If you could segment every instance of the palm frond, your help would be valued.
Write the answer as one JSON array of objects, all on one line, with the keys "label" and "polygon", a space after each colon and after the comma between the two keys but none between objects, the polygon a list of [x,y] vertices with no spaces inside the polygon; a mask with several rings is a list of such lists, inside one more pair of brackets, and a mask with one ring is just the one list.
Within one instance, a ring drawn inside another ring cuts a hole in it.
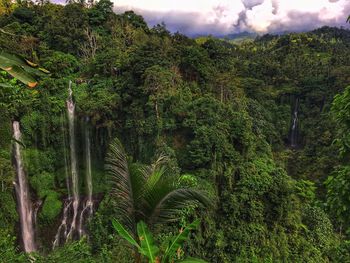
[{"label": "palm frond", "polygon": [[[140,198],[137,203],[137,213],[136,217],[137,221],[142,220],[147,221],[148,211],[149,211],[147,199],[149,199],[153,192],[160,179],[161,179],[164,174],[165,169],[160,169],[159,171],[155,171],[151,173],[147,173],[146,175],[145,171],[150,167],[141,166],[139,172],[143,177],[145,179],[143,183],[142,187],[140,191]],[[152,170],[150,169],[149,168],[149,172]]]},{"label": "palm frond", "polygon": [[180,216],[179,212],[186,207],[191,204],[195,204],[201,206],[210,206],[210,201],[203,192],[195,189],[185,188],[179,188],[175,183],[173,179],[168,178],[159,180],[158,184],[150,190],[147,196],[145,196],[145,202],[147,205],[147,209],[143,209],[148,211],[147,217],[150,223],[162,223],[167,222],[174,221],[178,220]]},{"label": "palm frond", "polygon": [[155,171],[148,177],[146,182],[144,186],[144,197],[146,197],[146,198],[152,194],[157,187],[157,186],[160,182],[164,176],[165,170],[166,169],[161,169],[157,171]]},{"label": "palm frond", "polygon": [[142,170],[144,166],[143,164],[136,163],[132,163],[130,164],[129,165],[129,170],[131,183],[133,190],[134,200],[135,206],[136,204],[135,210],[137,206],[140,202],[141,202],[144,195],[145,186],[147,179],[144,174],[144,173],[141,172],[141,168]]},{"label": "palm frond", "polygon": [[128,162],[126,154],[119,140],[115,139],[110,145],[110,148],[106,158],[106,169],[110,175],[113,187],[112,191],[115,201],[117,212],[117,218],[131,231],[136,235],[136,223],[142,219],[149,224],[161,223],[178,220],[180,214],[179,212],[190,204],[196,204],[200,206],[210,206],[210,201],[203,192],[190,188],[185,188],[180,186],[177,174],[168,174],[167,166],[168,158],[164,155],[160,155],[154,163],[150,165],[132,164]]},{"label": "palm frond", "polygon": [[115,139],[110,145],[108,153],[106,159],[106,165],[105,167],[110,176],[111,182],[113,187],[112,191],[112,195],[114,196],[118,219],[128,228],[135,233],[136,229],[135,222],[135,218],[134,195],[129,171],[129,167],[127,157],[121,143],[118,139]]},{"label": "palm frond", "polygon": [[156,160],[150,165],[144,165],[141,167],[140,168],[140,172],[145,176],[143,177],[148,178],[158,170],[162,169],[165,173],[166,168],[166,164],[169,160],[169,158],[164,154],[160,154]]},{"label": "palm frond", "polygon": [[167,163],[169,162],[169,157],[163,153],[160,153],[157,158],[151,165],[153,169],[153,171],[155,171],[162,167],[163,168],[165,168]]}]

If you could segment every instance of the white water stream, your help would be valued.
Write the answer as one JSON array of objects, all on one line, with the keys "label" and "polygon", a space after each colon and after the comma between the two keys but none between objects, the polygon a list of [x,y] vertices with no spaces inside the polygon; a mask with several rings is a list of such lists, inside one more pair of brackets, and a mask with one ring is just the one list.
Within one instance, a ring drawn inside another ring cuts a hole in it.
[{"label": "white water stream", "polygon": [[17,198],[19,215],[20,219],[21,231],[22,240],[25,252],[32,252],[36,250],[35,238],[34,229],[34,219],[32,203],[31,202],[29,189],[27,176],[24,170],[23,161],[21,153],[21,134],[19,122],[13,121],[13,127],[14,137],[16,141],[14,144],[14,152],[16,171],[17,179],[15,183],[15,186]]}]

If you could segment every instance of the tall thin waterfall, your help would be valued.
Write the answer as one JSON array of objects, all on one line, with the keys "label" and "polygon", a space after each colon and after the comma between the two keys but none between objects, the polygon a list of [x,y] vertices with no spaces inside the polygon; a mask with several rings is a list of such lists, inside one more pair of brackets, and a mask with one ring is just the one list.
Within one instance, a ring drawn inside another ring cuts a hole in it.
[{"label": "tall thin waterfall", "polygon": [[13,125],[14,138],[18,141],[14,143],[14,152],[17,180],[15,184],[16,193],[17,197],[20,220],[22,239],[25,252],[32,252],[36,250],[36,246],[35,242],[33,210],[30,195],[28,183],[25,171],[24,172],[23,162],[21,154],[21,147],[20,143],[21,139],[21,135],[19,122],[15,121],[14,120]]},{"label": "tall thin waterfall", "polygon": [[85,144],[86,172],[86,180],[87,194],[87,198],[83,208],[80,215],[79,228],[79,236],[81,237],[84,233],[83,225],[84,219],[89,219],[93,212],[93,208],[92,189],[92,179],[91,158],[91,149],[90,134],[88,126],[86,124],[85,131]]},{"label": "tall thin waterfall", "polygon": [[60,226],[58,228],[53,244],[53,248],[54,248],[60,245],[61,240],[66,241],[69,229],[69,221],[68,223],[69,215],[69,211],[72,204],[72,201],[70,188],[70,178],[71,173],[69,167],[69,161],[67,151],[67,147],[66,124],[65,120],[66,118],[64,113],[62,116],[61,127],[63,138],[63,149],[64,163],[64,167],[66,178],[66,184],[68,196],[68,200],[65,200],[64,205],[62,219]]},{"label": "tall thin waterfall", "polygon": [[62,116],[61,127],[63,138],[63,152],[65,168],[66,183],[68,195],[68,198],[71,199],[70,180],[70,179],[69,160],[67,150],[67,140],[65,124],[66,124],[66,119],[64,113]]},{"label": "tall thin waterfall", "polygon": [[299,102],[299,98],[296,98],[293,114],[292,125],[291,129],[291,133],[290,137],[291,147],[295,147],[297,146],[298,134],[298,120]]},{"label": "tall thin waterfall", "polygon": [[79,181],[77,169],[76,147],[75,136],[75,104],[73,100],[72,94],[72,90],[71,86],[73,82],[69,81],[69,95],[67,101],[66,101],[68,117],[69,132],[70,152],[71,177],[72,185],[71,189],[72,193],[73,203],[72,202],[73,208],[73,217],[69,232],[67,238],[72,238],[72,236],[77,227],[77,222],[79,203]]},{"label": "tall thin waterfall", "polygon": [[91,209],[90,213],[92,213],[92,207],[93,203],[92,196],[92,178],[91,159],[91,150],[90,133],[88,128],[87,127],[85,137],[86,141],[85,145],[86,149],[86,178],[88,197],[87,202]]}]

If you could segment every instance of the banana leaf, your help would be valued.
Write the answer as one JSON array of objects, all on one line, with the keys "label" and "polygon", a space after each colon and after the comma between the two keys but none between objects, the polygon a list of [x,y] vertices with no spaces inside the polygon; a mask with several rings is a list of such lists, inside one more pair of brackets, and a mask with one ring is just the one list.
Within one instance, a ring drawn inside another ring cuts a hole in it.
[{"label": "banana leaf", "polygon": [[176,253],[178,249],[182,247],[185,242],[188,238],[190,231],[196,229],[200,222],[198,219],[193,222],[184,228],[179,231],[179,234],[169,240],[168,243],[167,248],[166,248],[162,262],[166,262],[170,261]]},{"label": "banana leaf", "polygon": [[144,222],[140,221],[137,225],[137,230],[141,245],[141,248],[140,253],[146,256],[150,261],[152,263],[158,262],[158,258],[159,249],[156,245],[154,241],[151,233]]},{"label": "banana leaf", "polygon": [[23,58],[15,54],[11,54],[4,51],[0,51],[0,68],[31,88],[36,87],[38,83],[35,76],[43,76],[49,73],[46,69],[38,68],[38,65]]},{"label": "banana leaf", "polygon": [[3,69],[15,78],[19,80],[31,88],[32,88],[36,87],[38,83],[34,77],[30,74],[20,67],[16,65],[14,65],[11,67]]},{"label": "banana leaf", "polygon": [[140,250],[141,250],[141,248],[137,242],[135,240],[124,227],[120,224],[118,220],[114,219],[112,222],[114,228],[118,233],[118,234],[126,240],[131,244],[135,246]]},{"label": "banana leaf", "polygon": [[12,88],[12,86],[8,84],[4,83],[0,83],[0,87],[7,88]]}]

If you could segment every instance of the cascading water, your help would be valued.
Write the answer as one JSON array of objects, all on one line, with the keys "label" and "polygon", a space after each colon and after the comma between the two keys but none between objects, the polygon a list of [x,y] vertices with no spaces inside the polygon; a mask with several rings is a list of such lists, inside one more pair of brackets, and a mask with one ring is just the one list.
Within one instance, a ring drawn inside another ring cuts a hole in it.
[{"label": "cascading water", "polygon": [[70,175],[69,164],[69,160],[67,152],[67,145],[66,126],[66,121],[65,114],[63,114],[62,117],[61,127],[63,138],[63,148],[64,164],[66,180],[67,191],[68,195],[68,199],[71,199],[70,182]]},{"label": "cascading water", "polygon": [[65,114],[62,115],[61,128],[63,136],[63,148],[64,164],[64,168],[66,177],[66,181],[67,191],[68,197],[64,204],[62,219],[60,226],[58,228],[53,244],[53,248],[54,248],[60,245],[61,240],[66,240],[67,238],[69,228],[68,222],[69,214],[69,210],[71,206],[72,202],[70,187],[70,174],[68,158],[67,151],[67,139],[65,125]]},{"label": "cascading water", "polygon": [[68,233],[68,222],[69,210],[71,206],[72,202],[69,198],[65,203],[64,206],[63,215],[61,223],[57,231],[53,244],[53,248],[54,248],[60,245],[61,237],[61,235],[64,241],[65,241],[67,237]]},{"label": "cascading water", "polygon": [[299,102],[299,98],[296,98],[295,105],[293,113],[293,117],[291,131],[290,137],[291,147],[293,147],[293,148],[297,146],[298,134],[298,120]]},{"label": "cascading water", "polygon": [[66,144],[65,125],[62,121],[63,140],[66,177],[67,188],[68,194],[68,198],[65,200],[61,223],[57,231],[53,244],[53,248],[54,248],[67,241],[84,235],[85,233],[83,224],[90,218],[93,213],[92,180],[91,157],[91,151],[90,132],[87,124],[85,127],[85,149],[86,175],[85,173],[86,181],[87,197],[85,198],[85,202],[81,201],[79,195],[79,184],[75,135],[75,105],[72,96],[71,82],[69,82],[69,95],[66,102],[67,108],[69,135],[70,161],[69,163],[66,151],[67,146]]},{"label": "cascading water", "polygon": [[72,193],[73,217],[71,224],[70,229],[67,236],[67,239],[72,238],[74,233],[77,227],[77,222],[79,203],[79,181],[77,169],[76,147],[75,142],[75,105],[73,99],[71,86],[73,82],[69,81],[69,95],[67,101],[66,101],[68,117],[69,132],[70,154],[71,176],[72,185],[71,189]]},{"label": "cascading water", "polygon": [[19,142],[21,141],[21,135],[19,122],[13,121],[13,127],[14,137],[16,141],[14,144],[14,152],[17,180],[15,184],[16,193],[17,197],[20,220],[22,239],[25,252],[32,252],[36,250],[35,237],[34,233],[33,210],[31,202],[28,183],[25,171],[24,172],[23,162],[21,154],[21,146]]},{"label": "cascading water", "polygon": [[90,206],[90,215],[92,214],[93,210],[92,187],[92,178],[91,159],[91,149],[90,134],[88,128],[86,131],[86,174],[87,188],[88,192],[88,196],[87,203],[89,208]]},{"label": "cascading water", "polygon": [[90,218],[93,212],[93,208],[92,189],[92,179],[91,158],[91,149],[90,134],[89,129],[86,124],[85,133],[85,145],[86,167],[86,178],[87,194],[87,198],[83,208],[80,215],[79,228],[79,234],[80,238],[84,233],[83,224],[85,217],[83,216],[86,216],[86,220]]}]

